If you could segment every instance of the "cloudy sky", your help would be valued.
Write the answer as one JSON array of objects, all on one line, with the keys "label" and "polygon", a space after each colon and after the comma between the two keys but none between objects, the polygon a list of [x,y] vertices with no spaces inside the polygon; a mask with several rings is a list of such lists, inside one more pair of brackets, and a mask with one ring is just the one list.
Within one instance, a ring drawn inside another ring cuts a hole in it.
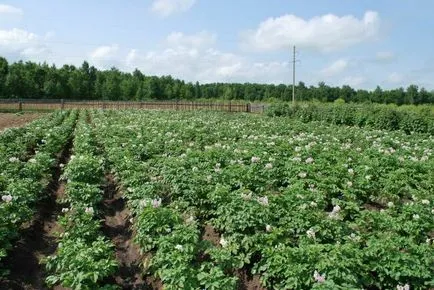
[{"label": "cloudy sky", "polygon": [[128,72],[138,68],[148,75],[171,75],[189,81],[212,82],[237,82],[292,83],[291,57],[293,44],[297,46],[297,81],[303,81],[309,85],[315,85],[320,81],[339,86],[347,84],[357,88],[373,89],[377,85],[388,88],[403,86],[413,83],[434,90],[434,16],[434,1],[428,0],[303,0],[107,0],[103,1],[89,0],[28,0],[0,1],[0,55],[11,61],[22,59],[61,65],[65,63],[79,65],[85,60],[100,68],[117,67]]}]

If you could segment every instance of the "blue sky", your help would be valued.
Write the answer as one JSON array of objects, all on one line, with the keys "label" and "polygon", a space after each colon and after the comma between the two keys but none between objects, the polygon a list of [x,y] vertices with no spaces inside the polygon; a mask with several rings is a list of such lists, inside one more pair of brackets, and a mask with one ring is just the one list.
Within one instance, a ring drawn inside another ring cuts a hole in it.
[{"label": "blue sky", "polygon": [[375,0],[354,1],[330,0],[155,0],[130,1],[112,0],[100,1],[32,0],[0,1],[0,54],[10,61],[21,59],[52,63],[59,66],[66,63],[80,65],[84,59],[101,69],[116,66],[122,70],[131,71],[137,67],[148,75],[170,75],[189,81],[212,82],[292,83],[291,50],[294,44],[297,48],[297,81],[302,81],[309,85],[316,85],[320,80],[334,86],[348,84],[357,88],[373,89],[377,85],[387,88],[405,87],[412,83],[434,90],[434,56],[431,52],[434,46],[434,1],[422,0]]}]

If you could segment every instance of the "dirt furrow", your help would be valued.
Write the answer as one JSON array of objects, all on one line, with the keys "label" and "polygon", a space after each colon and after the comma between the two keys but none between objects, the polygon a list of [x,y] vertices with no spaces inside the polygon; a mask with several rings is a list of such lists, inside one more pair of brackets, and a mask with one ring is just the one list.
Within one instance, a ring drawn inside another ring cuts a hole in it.
[{"label": "dirt furrow", "polygon": [[109,237],[115,246],[116,257],[120,265],[119,270],[113,278],[113,282],[124,289],[151,289],[143,279],[141,273],[140,265],[141,257],[139,247],[133,243],[132,234],[129,221],[130,213],[126,205],[121,192],[117,190],[113,174],[106,174],[106,185],[104,189],[104,194],[105,198],[103,202],[104,221],[103,230],[106,236]]},{"label": "dirt furrow", "polygon": [[[59,181],[62,171],[61,164],[66,164],[70,158],[72,145],[72,140],[69,140],[59,157],[50,182],[46,189],[44,198],[39,201],[37,205],[37,211],[32,221],[22,230],[20,240],[17,241],[14,247],[5,260],[5,264],[8,265],[10,272],[9,276],[4,281],[0,281],[0,289],[15,289],[36,290],[47,289],[44,282],[46,275],[44,265],[39,264],[42,258],[54,253],[57,249],[56,232],[59,232],[59,227],[56,221],[61,209],[60,205],[56,204],[57,199],[62,197],[64,193],[64,185],[63,181]],[[63,288],[59,287],[55,288],[59,290]]]}]

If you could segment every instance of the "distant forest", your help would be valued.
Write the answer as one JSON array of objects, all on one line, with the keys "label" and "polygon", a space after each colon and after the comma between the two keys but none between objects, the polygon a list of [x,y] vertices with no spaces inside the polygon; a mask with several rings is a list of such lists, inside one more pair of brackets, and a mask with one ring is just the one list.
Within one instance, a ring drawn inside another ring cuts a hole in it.
[{"label": "distant forest", "polygon": [[[105,100],[141,100],[154,99],[158,100],[193,99],[213,99],[257,101],[266,100],[278,100],[289,101],[292,97],[292,85],[282,84],[278,85],[249,83],[215,83],[203,84],[187,82],[167,76],[146,76],[137,69],[131,73],[122,72],[116,68],[108,70],[98,70],[85,61],[79,68],[72,65],[65,65],[59,68],[53,65],[19,61],[11,64],[4,58],[0,56],[0,98],[55,99],[82,99]],[[428,91],[415,85],[411,85],[406,88],[400,88],[389,90],[384,90],[379,87],[372,91],[354,89],[349,86],[335,87],[329,86],[322,82],[315,86],[307,86],[300,81],[296,87],[296,99],[305,101],[314,100],[325,102],[332,102],[338,99],[342,99],[346,102],[365,102],[405,104],[434,104],[434,91]]]}]

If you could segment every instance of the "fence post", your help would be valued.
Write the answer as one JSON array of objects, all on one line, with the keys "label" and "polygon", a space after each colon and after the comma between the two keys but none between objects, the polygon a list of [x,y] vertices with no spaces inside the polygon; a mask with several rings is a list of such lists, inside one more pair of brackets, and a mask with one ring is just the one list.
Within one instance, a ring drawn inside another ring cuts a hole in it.
[{"label": "fence post", "polygon": [[65,109],[64,108],[64,99],[61,99],[61,110]]},{"label": "fence post", "polygon": [[20,111],[22,111],[22,102],[23,101],[19,100],[19,104],[18,109]]},{"label": "fence post", "polygon": [[179,110],[179,100],[177,100],[176,103],[176,110]]}]

